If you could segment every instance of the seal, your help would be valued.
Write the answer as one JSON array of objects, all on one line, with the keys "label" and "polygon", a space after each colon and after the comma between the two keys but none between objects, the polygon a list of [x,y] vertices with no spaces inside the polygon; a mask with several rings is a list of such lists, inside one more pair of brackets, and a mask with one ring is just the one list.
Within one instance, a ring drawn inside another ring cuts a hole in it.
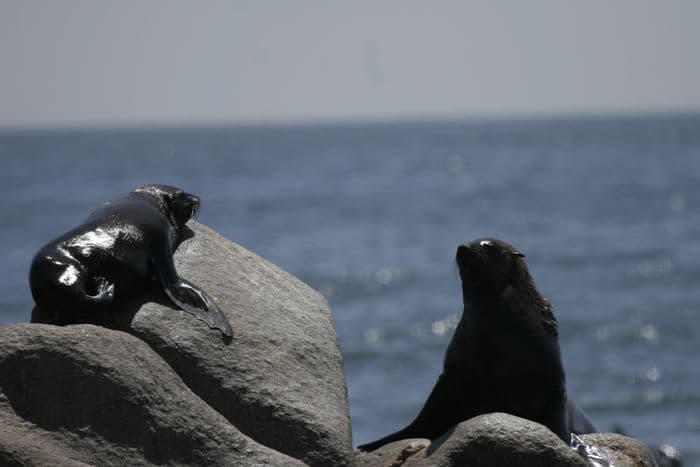
[{"label": "seal", "polygon": [[56,324],[69,324],[103,312],[112,312],[116,310],[115,302],[119,302],[149,288],[160,287],[176,306],[208,324],[213,329],[218,329],[227,337],[233,336],[231,326],[224,315],[209,295],[191,282],[177,275],[172,254],[188,230],[185,225],[199,210],[200,198],[178,188],[164,185],[146,185],[135,190],[127,196],[106,203],[89,215],[83,223],[42,247],[34,257],[31,265],[29,278],[31,291],[38,308]]},{"label": "seal", "polygon": [[401,439],[414,438],[436,439],[458,423],[478,415],[493,412],[504,412],[534,421],[546,426],[568,445],[572,443],[571,432],[582,434],[596,431],[592,424],[578,406],[567,398],[565,376],[558,340],[558,328],[550,303],[539,293],[524,261],[524,255],[512,245],[496,239],[484,238],[458,247],[456,257],[462,284],[464,312],[445,354],[443,370],[424,406],[414,421],[404,428],[377,441],[359,446],[359,450],[372,451],[387,443]]}]

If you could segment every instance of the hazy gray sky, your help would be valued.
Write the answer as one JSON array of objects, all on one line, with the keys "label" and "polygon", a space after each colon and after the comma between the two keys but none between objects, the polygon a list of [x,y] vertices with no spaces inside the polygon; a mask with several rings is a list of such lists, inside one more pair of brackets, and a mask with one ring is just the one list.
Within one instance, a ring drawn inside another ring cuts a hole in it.
[{"label": "hazy gray sky", "polygon": [[577,1],[346,1],[185,1],[0,0],[0,126],[214,123],[357,119],[502,116],[531,114],[614,113],[700,110],[700,1],[593,0]]}]

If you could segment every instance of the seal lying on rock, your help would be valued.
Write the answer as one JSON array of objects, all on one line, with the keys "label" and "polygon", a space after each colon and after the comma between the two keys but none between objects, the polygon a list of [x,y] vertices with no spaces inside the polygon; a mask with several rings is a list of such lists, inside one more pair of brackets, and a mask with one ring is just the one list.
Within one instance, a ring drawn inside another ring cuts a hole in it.
[{"label": "seal lying on rock", "polygon": [[186,223],[199,209],[200,199],[178,188],[162,185],[146,185],[121,198],[106,203],[95,211],[80,225],[41,248],[33,259],[29,277],[32,294],[37,305],[55,324],[65,324],[78,321],[98,312],[112,311],[115,300],[129,297],[152,286],[154,277],[167,295],[178,307],[219,330],[226,336],[232,336],[232,330],[226,318],[213,300],[202,290],[177,274],[173,260],[174,249],[183,238]]},{"label": "seal lying on rock", "polygon": [[456,258],[462,282],[464,313],[446,352],[443,371],[423,408],[414,421],[403,429],[374,442],[359,446],[359,450],[370,451],[390,442],[408,438],[426,438],[434,440],[459,423],[478,415],[494,412],[504,412],[534,421],[546,426],[568,445],[572,443],[571,432],[585,433],[596,431],[592,424],[574,403],[567,401],[565,378],[558,341],[557,324],[550,304],[538,291],[523,259],[524,255],[511,245],[495,239],[480,239],[458,248]]}]

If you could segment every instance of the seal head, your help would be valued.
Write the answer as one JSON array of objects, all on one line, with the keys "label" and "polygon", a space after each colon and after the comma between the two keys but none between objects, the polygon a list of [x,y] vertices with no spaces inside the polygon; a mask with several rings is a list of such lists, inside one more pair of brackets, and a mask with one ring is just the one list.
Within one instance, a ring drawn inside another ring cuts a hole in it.
[{"label": "seal head", "polygon": [[200,198],[194,195],[188,193],[178,188],[166,185],[157,185],[146,185],[136,189],[132,193],[133,196],[144,196],[153,198],[158,204],[160,210],[170,221],[172,226],[177,230],[181,230],[188,221],[196,216],[200,206]]},{"label": "seal head", "polygon": [[[504,241],[492,238],[482,238],[457,247],[456,260],[462,282],[463,300],[466,308],[476,312],[481,312],[492,309],[496,304],[500,310],[520,310],[532,315],[533,321],[537,321],[552,335],[557,336],[557,325],[550,302],[540,294],[524,260],[525,256],[519,249]],[[507,304],[511,301],[521,302]]]},{"label": "seal head", "polygon": [[472,294],[497,294],[507,286],[516,280],[522,280],[521,270],[524,268],[527,274],[526,264],[520,259],[526,256],[511,245],[497,239],[485,238],[458,247],[456,255],[456,262],[458,266],[463,287]]}]

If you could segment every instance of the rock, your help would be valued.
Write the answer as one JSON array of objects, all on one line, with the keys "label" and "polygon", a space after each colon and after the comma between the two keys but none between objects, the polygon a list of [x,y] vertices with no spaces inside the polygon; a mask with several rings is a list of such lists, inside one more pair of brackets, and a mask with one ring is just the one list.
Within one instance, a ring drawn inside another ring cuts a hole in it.
[{"label": "rock", "polygon": [[[504,413],[491,413],[475,417],[459,424],[455,428],[433,443],[424,453],[432,465],[469,465],[486,467],[510,465],[535,465],[543,467],[570,466],[586,466],[585,461],[564,443],[554,433],[544,426],[535,422]],[[408,461],[419,461],[419,457],[414,457]],[[407,461],[406,466],[415,465]]]},{"label": "rock", "polygon": [[615,467],[653,467],[657,465],[655,461],[652,453],[646,445],[635,439],[623,435],[610,433],[594,433],[580,436],[583,440],[597,448],[601,455],[613,461]]},{"label": "rock", "polygon": [[0,404],[0,466],[16,466],[41,465],[61,467],[79,467],[91,465],[78,461],[82,455],[53,440],[50,434],[39,434],[37,429],[26,422],[15,416],[8,404],[6,399],[1,399]]},{"label": "rock", "polygon": [[427,447],[407,457],[401,465],[395,462],[397,456],[411,443],[416,443],[417,440],[405,440],[394,442],[370,453],[362,453],[357,456],[358,464],[368,467],[375,466],[402,465],[406,467],[454,467],[458,466],[483,467],[499,467],[511,465],[549,467],[585,467],[586,463],[581,457],[565,444],[552,432],[544,426],[528,420],[502,413],[491,413],[472,418],[459,424]]},{"label": "rock", "polygon": [[191,222],[194,237],[184,242],[176,251],[175,262],[179,275],[199,285],[213,297],[232,325],[234,336],[230,342],[223,341],[222,335],[194,317],[167,304],[149,302],[138,309],[126,330],[149,344],[180,376],[191,390],[248,436],[262,444],[312,465],[348,465],[352,460],[352,441],[343,363],[336,336],[334,318],[324,297],[278,267],[220,236],[207,227]]},{"label": "rock", "polygon": [[[497,467],[510,465],[548,467],[585,467],[586,463],[576,452],[565,444],[552,432],[544,426],[534,422],[504,413],[492,413],[478,416],[461,423],[432,443],[426,439],[409,439],[392,442],[370,453],[356,452],[356,467],[363,467],[455,467],[459,466],[482,467]],[[614,463],[615,467],[652,467],[656,465],[649,449],[639,441],[621,435],[605,433],[580,436],[584,441],[598,449],[599,453]]]},{"label": "rock", "polygon": [[357,451],[355,459],[354,467],[374,467],[378,466],[387,467],[398,467],[402,465],[412,456],[420,453],[432,443],[427,439],[406,439],[386,444],[372,452],[365,452]]},{"label": "rock", "polygon": [[128,334],[90,325],[60,327],[37,324],[19,324],[0,328],[0,439],[0,461],[5,465],[174,465],[303,465],[299,461],[260,445],[243,434],[187,388],[180,378],[148,345]]}]

